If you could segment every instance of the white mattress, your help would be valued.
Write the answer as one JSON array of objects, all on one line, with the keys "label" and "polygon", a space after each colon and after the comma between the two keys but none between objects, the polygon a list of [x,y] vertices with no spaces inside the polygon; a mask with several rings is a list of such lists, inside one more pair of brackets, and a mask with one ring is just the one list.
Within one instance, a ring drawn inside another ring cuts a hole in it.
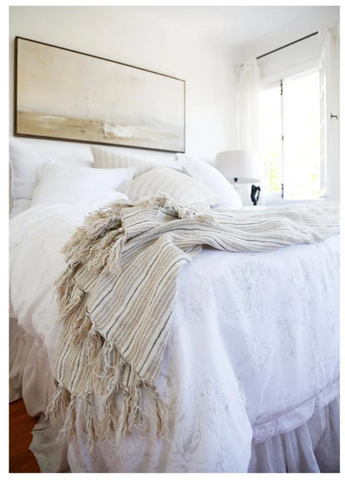
[{"label": "white mattress", "polygon": [[[339,395],[339,237],[335,236],[322,243],[311,245],[299,245],[263,254],[218,252],[207,248],[190,264],[183,268],[179,277],[177,299],[169,342],[158,384],[159,391],[169,406],[169,440],[155,439],[155,424],[149,396],[144,396],[145,408],[148,413],[149,438],[134,432],[115,449],[113,439],[98,443],[92,453],[88,451],[83,430],[84,413],[80,405],[78,412],[78,440],[68,447],[69,462],[74,471],[106,471],[129,472],[137,471],[192,472],[246,472],[250,462],[252,442],[259,443],[305,424],[317,410],[328,404]],[[11,219],[10,262],[11,304],[19,325],[43,347],[50,372],[54,374],[54,355],[60,326],[54,324],[57,314],[53,283],[64,267],[64,258],[59,252],[85,214],[94,206],[87,206],[82,210],[71,210],[70,206],[57,205],[34,207]]]}]

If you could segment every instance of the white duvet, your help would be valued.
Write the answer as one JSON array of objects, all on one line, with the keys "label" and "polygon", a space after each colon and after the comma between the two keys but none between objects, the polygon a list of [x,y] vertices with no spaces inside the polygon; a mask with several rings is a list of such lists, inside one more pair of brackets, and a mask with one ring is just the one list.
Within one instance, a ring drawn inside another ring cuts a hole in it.
[{"label": "white duvet", "polygon": [[[72,471],[119,472],[247,472],[252,442],[257,443],[281,433],[290,431],[307,422],[315,410],[326,405],[339,395],[339,236],[334,236],[324,242],[312,245],[298,245],[267,253],[229,253],[206,249],[190,264],[182,269],[178,282],[177,299],[170,338],[158,384],[159,391],[169,406],[169,440],[157,440],[155,433],[155,416],[148,413],[149,437],[137,432],[125,438],[117,449],[111,440],[98,442],[93,452],[88,451],[83,430],[85,420],[83,408],[78,408],[78,440],[68,447],[68,461]],[[54,323],[57,316],[57,307],[54,295],[54,281],[65,267],[64,257],[59,251],[89,211],[110,200],[106,198],[96,204],[37,206],[22,213],[10,220],[10,297],[13,313],[24,330],[37,338],[45,347],[53,375],[54,371],[54,354],[58,338],[59,326]],[[144,396],[145,410],[151,412],[150,396]]]}]

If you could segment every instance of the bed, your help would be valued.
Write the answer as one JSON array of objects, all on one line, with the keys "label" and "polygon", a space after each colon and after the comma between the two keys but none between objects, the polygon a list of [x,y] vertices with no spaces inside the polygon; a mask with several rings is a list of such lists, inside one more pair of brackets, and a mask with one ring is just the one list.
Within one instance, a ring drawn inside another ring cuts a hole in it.
[{"label": "bed", "polygon": [[[79,201],[75,195],[68,204],[69,193],[53,192],[59,172],[50,165],[31,191],[30,207],[13,216],[10,222],[10,400],[23,397],[28,413],[41,418],[34,429],[31,447],[43,472],[176,472],[180,473],[227,472],[339,472],[339,234],[312,245],[296,245],[263,253],[218,251],[207,247],[190,263],[184,266],[178,277],[176,300],[168,342],[156,387],[168,407],[169,434],[157,439],[154,407],[147,391],[142,392],[147,421],[147,434],[135,430],[116,446],[114,438],[99,439],[91,449],[86,436],[86,413],[82,403],[76,404],[76,438],[72,441],[57,441],[58,429],[46,419],[44,413],[55,390],[55,357],[61,325],[55,322],[59,314],[53,284],[66,266],[61,250],[88,213],[118,198],[118,193],[105,191],[103,187]],[[132,165],[124,172],[122,195],[140,195],[148,180],[143,178],[150,170]],[[104,152],[98,169],[123,167],[124,158],[114,166],[104,161]],[[66,186],[73,176],[65,169],[60,180]],[[201,172],[194,169],[194,179],[202,184]],[[93,398],[93,409],[99,409],[98,398]],[[133,190],[127,188],[134,181]]]}]

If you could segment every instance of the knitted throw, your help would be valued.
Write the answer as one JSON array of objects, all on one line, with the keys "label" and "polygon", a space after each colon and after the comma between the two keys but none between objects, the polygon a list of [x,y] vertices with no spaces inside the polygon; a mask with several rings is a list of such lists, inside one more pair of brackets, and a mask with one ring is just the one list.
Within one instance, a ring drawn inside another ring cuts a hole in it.
[{"label": "knitted throw", "polygon": [[[56,376],[57,390],[47,408],[47,416],[60,426],[60,437],[72,438],[75,432],[76,400],[84,403],[89,446],[92,450],[94,439],[114,435],[118,444],[122,436],[136,428],[145,431],[145,413],[142,409],[142,388],[150,389],[157,413],[157,435],[162,436],[167,430],[167,409],[155,387],[169,335],[178,275],[182,267],[191,261],[204,245],[230,252],[262,252],[297,244],[321,241],[339,232],[339,205],[322,202],[259,210],[239,211],[201,210],[197,206],[181,207],[164,193],[136,202],[118,201],[89,215],[64,247],[67,267],[56,283],[59,317],[62,324],[56,355]],[[101,418],[94,413],[93,396],[101,406]],[[116,400],[120,395],[122,407],[117,411]]]}]

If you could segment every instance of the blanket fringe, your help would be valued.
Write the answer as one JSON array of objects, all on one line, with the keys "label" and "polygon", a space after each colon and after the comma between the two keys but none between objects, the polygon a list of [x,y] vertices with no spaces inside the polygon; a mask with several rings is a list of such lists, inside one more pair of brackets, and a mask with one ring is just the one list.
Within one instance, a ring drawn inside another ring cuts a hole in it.
[{"label": "blanket fringe", "polygon": [[162,208],[166,208],[176,213],[178,218],[183,219],[193,219],[208,223],[214,223],[215,221],[214,216],[210,213],[210,209],[203,204],[191,204],[187,206],[183,206],[179,205],[176,201],[167,194],[163,192],[159,192],[155,197],[149,197],[151,201],[151,205],[156,205]]},{"label": "blanket fringe", "polygon": [[116,244],[119,236],[119,232],[120,228],[115,230],[107,233],[102,240],[101,240],[95,245],[90,249],[90,269],[97,271],[101,271],[107,264],[109,256],[109,248],[112,243]]},{"label": "blanket fringe", "polygon": [[94,420],[92,412],[92,407],[90,399],[88,394],[88,396],[86,396],[86,426],[87,440],[87,444],[91,452],[92,452],[94,447],[94,443],[97,437],[96,432]]},{"label": "blanket fringe", "polygon": [[88,340],[87,353],[88,359],[90,364],[95,363],[98,359],[98,358],[101,353],[102,346],[104,342],[103,338],[96,329],[94,325],[92,324],[91,328],[88,334]]},{"label": "blanket fringe", "polygon": [[112,393],[118,390],[123,369],[126,363],[122,358],[116,366],[104,365],[103,370],[101,377],[101,384],[100,388],[102,396],[108,397]]},{"label": "blanket fringe", "polygon": [[62,419],[64,418],[66,410],[70,400],[70,394],[68,390],[64,387],[60,385],[57,389],[47,407],[45,414],[47,419],[49,418],[50,421],[55,424],[62,424]]},{"label": "blanket fringe", "polygon": [[[121,385],[122,376],[127,364],[122,356],[115,366],[108,364],[109,355],[115,347],[109,342],[104,340],[98,333],[86,312],[77,322],[72,341],[79,345],[84,341],[88,341],[87,350],[90,364],[98,362],[100,367],[94,366],[94,375],[100,378],[99,386],[95,393],[100,400],[101,419],[96,423],[91,394],[81,395],[71,394],[65,386],[59,385],[46,410],[46,416],[52,423],[60,426],[58,440],[71,441],[75,437],[76,429],[76,404],[77,398],[84,402],[86,419],[85,424],[87,445],[91,452],[94,447],[95,441],[99,438],[108,438],[115,434],[115,446],[119,445],[122,438],[134,430],[145,431],[145,416],[143,410],[142,387],[149,389],[154,400],[157,419],[157,437],[168,436],[167,421],[168,415],[167,408],[156,389],[137,377],[132,385],[126,386]],[[116,406],[117,395],[123,395],[121,411],[119,412]]]},{"label": "blanket fringe", "polygon": [[77,289],[76,294],[75,294],[73,299],[69,303],[61,301],[59,302],[59,306],[61,311],[60,316],[60,321],[63,322],[68,319],[72,317],[71,316],[80,306],[85,296],[85,291],[82,290],[76,287]]},{"label": "blanket fringe", "polygon": [[65,420],[61,429],[60,429],[57,441],[63,440],[70,439],[74,438],[76,431],[76,396],[71,394],[71,399],[67,410]]},{"label": "blanket fringe", "polygon": [[[125,245],[127,238],[125,234],[125,233],[121,233],[121,235],[116,241],[109,251],[109,252],[106,259],[107,264],[107,268],[106,266],[108,272],[119,272],[121,269],[121,257],[124,245]],[[122,231],[123,232],[123,229],[121,229]]]},{"label": "blanket fringe", "polygon": [[148,385],[144,382],[144,387],[150,389],[153,398],[155,402],[156,413],[157,417],[157,436],[162,437],[167,436],[168,432],[167,426],[168,428],[168,420],[167,422],[168,415],[167,406],[162,400],[156,388]]},{"label": "blanket fringe", "polygon": [[138,382],[129,388],[129,392],[130,396],[129,398],[128,413],[128,431],[131,432],[134,428],[138,428],[140,430],[143,425],[144,420],[142,408],[142,397],[141,382]]},{"label": "blanket fringe", "polygon": [[106,399],[102,404],[102,408],[103,416],[101,426],[101,428],[105,438],[109,438],[114,432],[119,419],[119,414],[116,408],[115,401],[115,391],[106,398]]},{"label": "blanket fringe", "polygon": [[75,321],[74,329],[72,331],[72,340],[75,346],[79,346],[86,341],[87,355],[89,364],[95,363],[102,352],[102,348],[104,343],[104,340],[93,324],[86,309],[86,311]]},{"label": "blanket fringe", "polygon": [[[75,273],[75,268],[70,264],[65,271],[59,276],[55,283],[56,292],[57,294],[60,313],[63,313],[62,309],[68,304],[70,295],[72,290],[75,285],[74,277]],[[60,315],[59,320],[60,322]]]},{"label": "blanket fringe", "polygon": [[72,332],[73,336],[72,339],[75,346],[81,345],[82,342],[87,339],[90,331],[91,331],[92,325],[91,319],[89,317],[86,312],[82,314],[82,316],[77,319],[75,323],[75,326]]},{"label": "blanket fringe", "polygon": [[142,411],[142,399],[141,395],[140,384],[136,383],[130,387],[126,387],[123,391],[124,398],[120,415],[118,421],[117,430],[115,440],[115,444],[117,447],[120,443],[121,439],[125,436],[127,432],[131,433],[135,427],[136,429],[142,430],[144,419]]},{"label": "blanket fringe", "polygon": [[[97,429],[93,410],[92,399],[90,394],[79,397],[84,401],[86,418],[85,423],[86,435],[86,439],[89,450],[93,450],[95,442],[98,438],[110,438],[116,431],[115,438],[115,445],[118,446],[122,438],[127,434],[133,433],[134,428],[145,433],[145,417],[143,412],[142,389],[142,383],[140,380],[128,387],[121,387],[123,398],[120,414],[116,407],[116,396],[119,386],[115,385],[113,389],[104,400],[101,404],[102,417]],[[76,431],[76,408],[77,396],[70,394],[66,388],[60,385],[54,395],[46,410],[46,416],[52,423],[60,427],[58,438],[57,440],[70,441],[75,437]],[[157,437],[167,437],[168,432],[167,425],[167,407],[159,396],[157,389],[151,388],[155,404],[157,419]]]}]

